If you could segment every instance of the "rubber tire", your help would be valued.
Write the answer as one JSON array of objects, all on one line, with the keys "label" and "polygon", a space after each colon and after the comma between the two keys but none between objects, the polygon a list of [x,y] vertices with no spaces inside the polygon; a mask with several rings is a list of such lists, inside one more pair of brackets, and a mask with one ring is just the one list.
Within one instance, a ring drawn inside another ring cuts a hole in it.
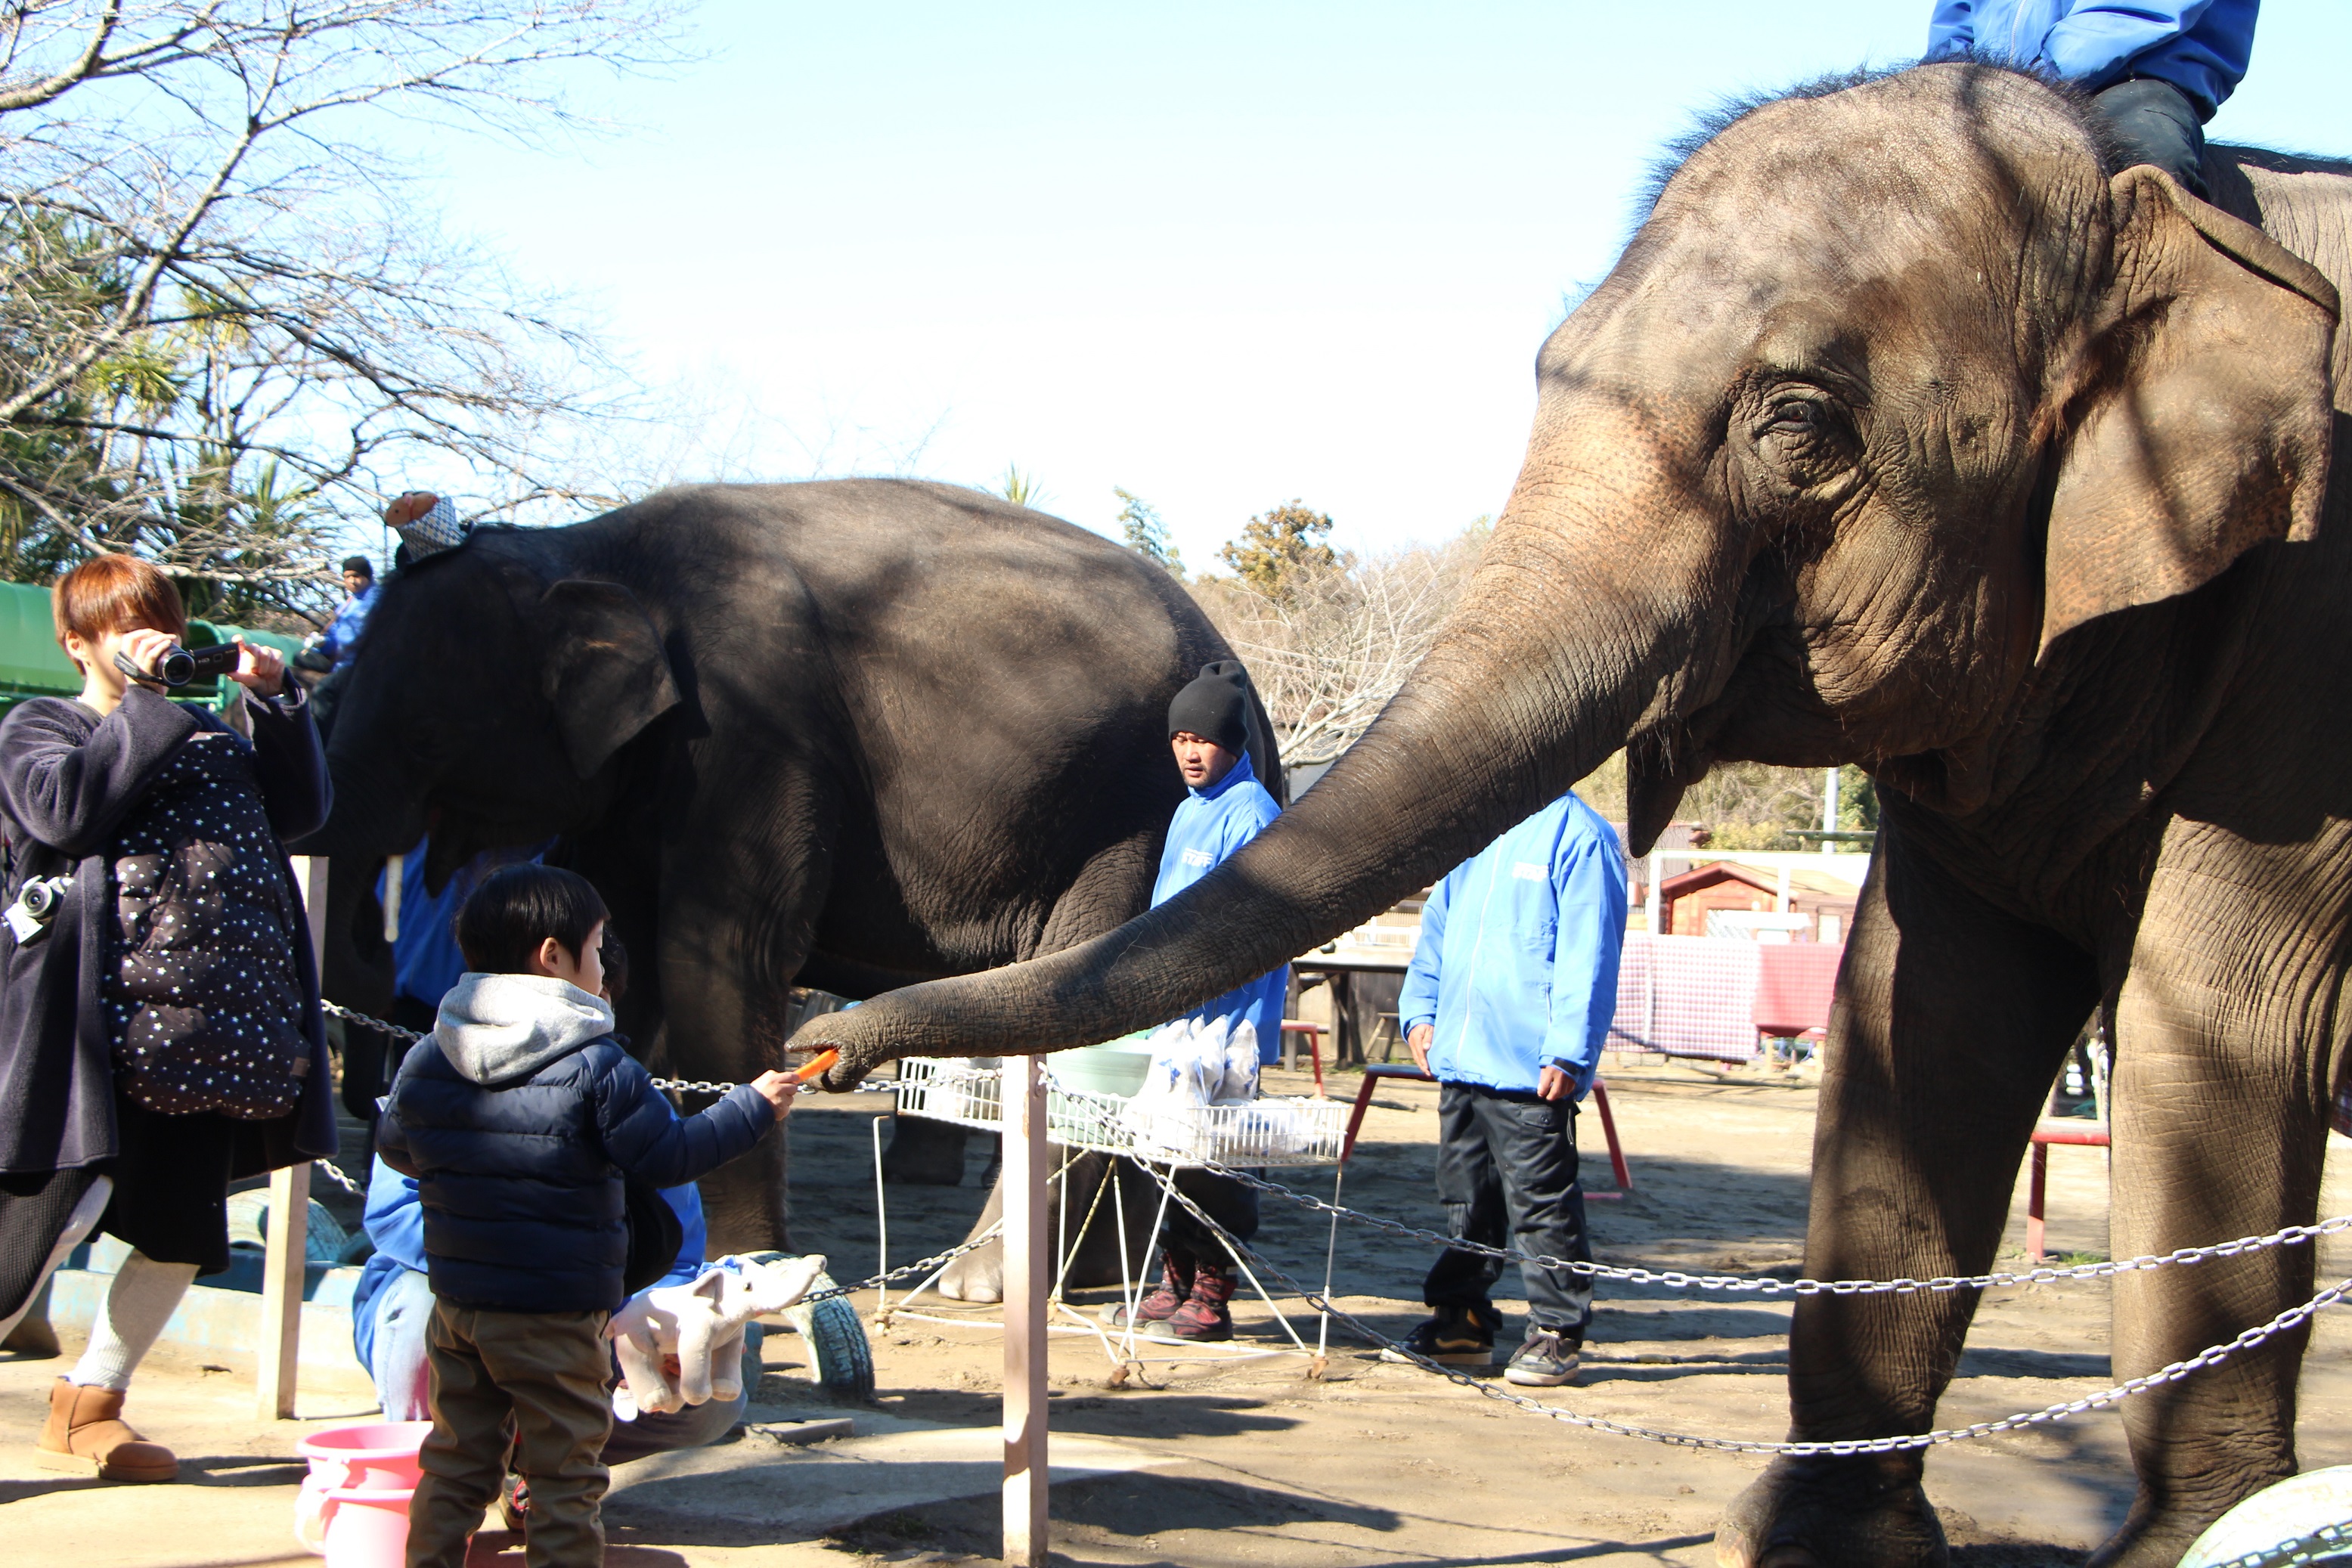
[{"label": "rubber tire", "polygon": [[[808,1306],[792,1308],[783,1315],[809,1349],[814,1382],[830,1401],[846,1404],[871,1404],[876,1393],[876,1374],[870,1345],[863,1321],[847,1299],[836,1297]],[[820,1274],[812,1289],[832,1289],[831,1278]]]}]

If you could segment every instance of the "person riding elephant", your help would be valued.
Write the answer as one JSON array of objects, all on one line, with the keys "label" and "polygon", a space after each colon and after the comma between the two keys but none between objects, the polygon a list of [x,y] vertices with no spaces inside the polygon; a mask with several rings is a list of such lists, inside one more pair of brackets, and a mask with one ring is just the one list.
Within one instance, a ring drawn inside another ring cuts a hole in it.
[{"label": "person riding elephant", "polygon": [[234,679],[246,689],[239,731],[203,710],[170,701],[159,674],[165,654],[186,638],[186,615],[176,587],[152,562],[110,553],[75,566],[54,590],[58,637],[86,681],[77,700],[32,699],[0,720],[0,794],[13,900],[0,949],[0,1332],[13,1323],[66,1254],[95,1227],[131,1248],[108,1289],[81,1359],[53,1385],[36,1462],[122,1482],[175,1479],[177,1458],[121,1419],[131,1376],[196,1276],[229,1268],[226,1191],[232,1180],[336,1152],[330,1065],[303,910],[280,839],[312,830],[329,811],[328,776],[304,698],[274,650],[238,640]]},{"label": "person riding elephant", "polygon": [[[328,753],[338,788],[335,814],[306,849],[363,863],[428,841],[420,875],[437,889],[482,850],[556,841],[545,858],[590,877],[610,903],[615,931],[638,961],[618,1026],[659,1070],[690,1079],[743,1081],[779,1059],[797,985],[856,999],[917,979],[983,968],[1082,941],[1147,908],[1167,823],[1186,790],[1168,762],[1167,704],[1202,666],[1233,655],[1204,615],[1164,568],[1097,535],[973,490],[904,480],[847,480],[789,485],[681,487],[569,528],[478,527],[437,542],[409,526],[412,563],[388,576],[351,670]],[[782,1136],[702,1184],[714,1247],[724,1253],[790,1248]],[[984,1295],[1001,1272],[993,1244],[956,1260],[942,1286]],[[1279,770],[1261,708],[1251,699],[1249,752],[1279,798]]]},{"label": "person riding elephant", "polygon": [[[1459,609],[1370,731],[1259,837],[1192,889],[1108,935],[995,973],[929,982],[803,1026],[794,1047],[838,1048],[828,1088],[942,1037],[975,1053],[1037,1052],[1117,1037],[1307,950],[1384,910],[1624,750],[1630,849],[1643,854],[1717,761],[1867,767],[1883,813],[1825,1045],[1803,1270],[1823,1280],[1969,1277],[1990,1268],[2039,1109],[2087,1017],[2103,1011],[2114,1043],[2112,1250],[2121,1258],[2228,1242],[2315,1220],[2331,1100],[2352,1056],[2352,668],[2340,646],[2352,584],[2352,339],[2338,323],[2352,269],[2352,163],[2212,145],[2208,204],[2158,167],[2123,164],[2079,97],[2026,71],[1943,62],[1817,84],[1730,112],[1669,174],[1612,271],[1543,344],[1529,451]],[[1896,1290],[1800,1297],[1789,1342],[1790,1441],[1882,1448],[1780,1454],[1729,1510],[1716,1553],[1734,1568],[1925,1568],[1947,1560],[1923,1457],[1978,1294]],[[2254,1340],[2121,1406],[2139,1491],[2095,1568],[2169,1565],[2231,1506],[2297,1470],[2294,1394],[2307,1330],[2258,1331],[2313,1297],[2313,1247],[2266,1247],[2116,1278],[2112,1362],[2121,1382],[2252,1334]]]},{"label": "person riding elephant", "polygon": [[1925,59],[1974,58],[2045,73],[2091,94],[2088,109],[2115,148],[2119,167],[2144,164],[2160,168],[2197,196],[2205,197],[2203,128],[2242,79],[2248,68],[2260,0],[1936,0]]}]

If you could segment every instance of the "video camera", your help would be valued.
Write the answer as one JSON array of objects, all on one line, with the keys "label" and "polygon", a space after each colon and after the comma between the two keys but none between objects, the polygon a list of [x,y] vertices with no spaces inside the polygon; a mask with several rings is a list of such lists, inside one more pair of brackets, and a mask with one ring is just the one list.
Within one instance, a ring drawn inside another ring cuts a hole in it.
[{"label": "video camera", "polygon": [[160,680],[166,688],[178,689],[199,679],[207,679],[236,671],[239,661],[240,648],[236,643],[226,643],[193,651],[174,644],[166,649],[154,672],[142,670],[119,651],[113,658],[118,669],[132,680]]}]

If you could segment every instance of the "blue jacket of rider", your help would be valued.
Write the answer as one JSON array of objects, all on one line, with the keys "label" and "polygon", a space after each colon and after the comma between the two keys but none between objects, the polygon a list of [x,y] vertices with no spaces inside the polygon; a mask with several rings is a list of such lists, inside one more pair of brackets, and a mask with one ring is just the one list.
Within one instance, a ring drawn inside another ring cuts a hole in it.
[{"label": "blue jacket of rider", "polygon": [[1435,1026],[1429,1067],[1441,1080],[1478,1084],[1507,1091],[1534,1092],[1547,1063],[1569,1071],[1579,1099],[1590,1089],[1613,1016],[1628,903],[1626,867],[1614,829],[1571,792],[1510,829],[1439,881],[1423,910],[1420,938],[1401,994],[1398,1015],[1407,1031],[1423,1023]]},{"label": "blue jacket of rider", "polygon": [[2042,71],[2095,92],[2130,77],[2155,78],[2173,84],[2188,97],[2202,119],[2209,120],[2243,78],[2249,63],[2260,0],[1937,0],[1930,26],[1926,60],[1968,55]]},{"label": "blue jacket of rider", "polygon": [[[1193,884],[1251,840],[1279,815],[1280,807],[1255,775],[1249,757],[1244,752],[1223,778],[1204,788],[1190,790],[1173,815],[1150,902],[1156,907]],[[1182,1016],[1206,1021],[1219,1019],[1251,1023],[1256,1034],[1262,1064],[1279,1059],[1279,1027],[1287,994],[1288,969],[1287,964],[1202,1005]]]}]

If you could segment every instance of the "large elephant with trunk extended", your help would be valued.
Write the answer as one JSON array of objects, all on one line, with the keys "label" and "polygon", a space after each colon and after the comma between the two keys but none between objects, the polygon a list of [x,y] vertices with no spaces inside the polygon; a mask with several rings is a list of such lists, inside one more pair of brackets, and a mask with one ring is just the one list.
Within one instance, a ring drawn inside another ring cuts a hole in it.
[{"label": "large elephant with trunk extended", "polygon": [[[1115,1034],[1265,970],[1394,902],[1627,747],[1634,848],[1653,840],[1685,785],[1719,759],[1868,766],[1881,787],[1884,820],[1839,984],[1817,1131],[1806,1270],[1818,1279],[1971,1275],[1991,1265],[2029,1133],[2063,1053],[2095,1007],[2110,1008],[2115,1039],[2113,1249],[2121,1257],[2267,1232],[2315,1217],[2328,1104],[2352,1019],[2343,1005],[2352,878],[2352,506],[2345,470],[2347,356],[2337,289],[2352,279],[2352,166],[2216,147],[2207,206],[2149,168],[2116,169],[2075,100],[2030,76],[1954,63],[1808,88],[1731,116],[1672,171],[1613,271],[1542,347],[1532,446],[1469,594],[1440,641],[1370,732],[1259,839],[1193,889],[1105,938],[1003,973],[919,986],[803,1032],[845,1052],[835,1083],[903,1052],[1039,1049]],[[2095,1563],[2165,1564],[2231,1504],[2294,1470],[2297,1330],[2125,1403],[2137,1501]],[[1928,1431],[1976,1300],[1967,1292],[1804,1297],[1790,1345],[1793,1438],[1860,1439]],[[1719,1560],[1737,1565],[1939,1564],[1946,1552],[1916,1452],[1779,1459],[1735,1503],[1717,1537]],[[2293,1246],[2116,1279],[2114,1373],[2132,1377],[2227,1340],[2311,1294],[2313,1249]]]},{"label": "large elephant with trunk extended", "polygon": [[[1108,931],[1147,907],[1166,826],[1184,791],[1165,739],[1169,700],[1205,664],[1233,655],[1170,574],[1108,540],[978,492],[934,483],[866,481],[680,488],[570,528],[485,530],[393,575],[371,616],[329,743],[335,810],[305,849],[348,860],[406,850],[430,827],[428,881],[436,887],[481,849],[560,840],[551,856],[597,884],[635,962],[619,1020],[656,1068],[690,1079],[746,1079],[779,1061],[793,984],[858,997],[927,978],[1005,964]],[[704,1182],[714,1247],[744,1251],[787,1245],[781,1138]],[[1252,752],[1264,777],[1279,779],[1262,710],[1254,710]],[[973,1289],[993,1289],[993,1256],[972,1254]]]}]

